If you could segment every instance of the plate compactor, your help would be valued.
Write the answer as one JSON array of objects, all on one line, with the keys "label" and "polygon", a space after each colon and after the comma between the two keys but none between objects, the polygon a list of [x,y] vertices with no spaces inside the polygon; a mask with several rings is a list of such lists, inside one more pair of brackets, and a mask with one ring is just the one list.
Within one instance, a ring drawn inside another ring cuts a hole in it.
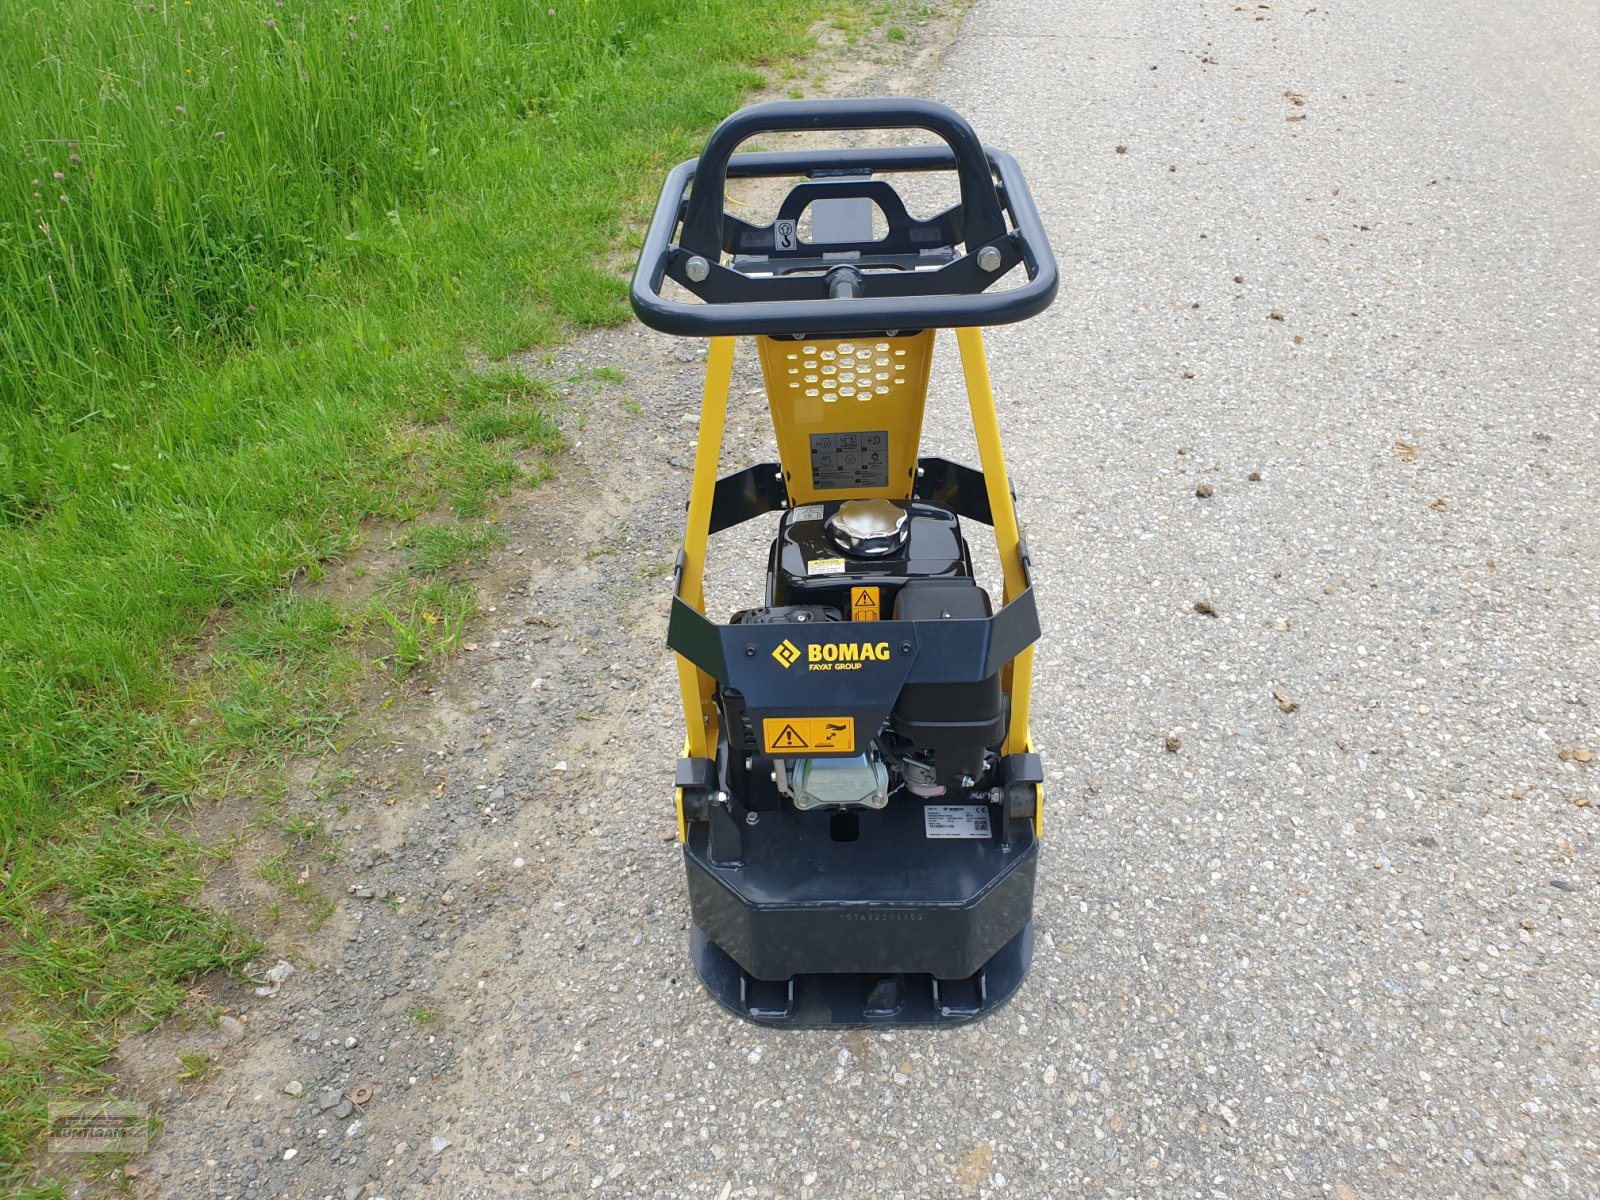
[{"label": "plate compactor", "polygon": [[[632,305],[643,323],[670,334],[710,339],[686,534],[676,568],[668,640],[677,657],[688,738],[676,772],[678,825],[687,869],[694,963],[709,992],[739,1016],[771,1026],[952,1025],[985,1016],[1017,990],[1030,962],[1044,776],[1027,727],[1033,649],[1040,627],[1001,446],[980,326],[1020,321],[1047,308],[1058,285],[1054,261],[1020,170],[1009,156],[982,145],[966,121],[944,105],[913,99],[772,102],[740,110],[715,129],[701,155],[669,173],[632,282]],[[765,600],[719,624],[706,616],[703,583],[711,535],[774,511],[781,514],[768,558]],[[982,470],[918,453],[934,338],[938,329],[955,330]],[[780,459],[718,477],[737,336],[755,337]],[[928,130],[944,144],[733,153],[748,138],[785,131]],[[729,179],[798,178],[770,224],[756,226],[725,211]],[[960,203],[925,219],[913,216],[885,173],[954,172]],[[1004,584],[999,608],[976,579],[965,533],[974,523],[993,527]]]}]

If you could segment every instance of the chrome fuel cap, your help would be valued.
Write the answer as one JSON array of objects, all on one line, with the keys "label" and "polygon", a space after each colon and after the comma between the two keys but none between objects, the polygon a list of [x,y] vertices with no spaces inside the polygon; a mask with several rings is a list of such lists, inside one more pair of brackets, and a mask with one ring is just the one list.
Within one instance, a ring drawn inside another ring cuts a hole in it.
[{"label": "chrome fuel cap", "polygon": [[908,513],[901,507],[887,499],[849,501],[842,504],[825,523],[825,531],[829,539],[838,549],[851,556],[872,558],[891,555],[904,544],[908,531]]}]

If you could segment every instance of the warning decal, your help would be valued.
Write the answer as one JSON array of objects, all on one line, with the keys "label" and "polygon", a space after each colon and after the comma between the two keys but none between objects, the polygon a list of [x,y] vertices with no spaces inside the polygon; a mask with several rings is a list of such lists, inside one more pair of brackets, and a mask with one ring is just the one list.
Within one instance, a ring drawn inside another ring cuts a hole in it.
[{"label": "warning decal", "polygon": [[876,621],[880,619],[880,589],[874,585],[865,587],[851,587],[851,620],[856,621]]},{"label": "warning decal", "polygon": [[843,753],[854,753],[854,717],[787,717],[783,718],[767,718],[763,720],[763,738],[768,754],[793,754],[814,752]]}]

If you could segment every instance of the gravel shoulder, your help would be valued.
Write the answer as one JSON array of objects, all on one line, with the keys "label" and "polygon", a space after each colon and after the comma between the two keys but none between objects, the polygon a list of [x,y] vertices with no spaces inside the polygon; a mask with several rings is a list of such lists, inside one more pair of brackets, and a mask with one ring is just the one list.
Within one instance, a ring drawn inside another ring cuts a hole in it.
[{"label": "gravel shoulder", "polygon": [[[682,734],[664,636],[667,574],[681,533],[702,349],[632,328],[589,336],[529,365],[552,379],[619,366],[626,382],[572,384],[563,477],[498,514],[509,541],[478,579],[486,615],[466,651],[348,758],[325,886],[340,897],[330,922],[292,949],[298,971],[272,999],[219,990],[233,1024],[129,1046],[131,1068],[208,1038],[224,1069],[204,1086],[163,1097],[164,1132],[134,1181],[146,1196],[369,1197],[568,1195],[832,1200],[849,1197],[1600,1197],[1597,817],[1600,310],[1590,278],[1600,250],[1592,219],[1600,24],[1572,5],[1500,11],[1483,0],[1423,13],[1385,4],[1132,6],[980,0],[952,46],[936,27],[897,66],[844,77],[844,92],[920,91],[953,104],[1025,166],[1063,264],[1062,298],[1045,318],[989,336],[1001,414],[1044,607],[1035,732],[1050,772],[1034,970],[1017,999],[982,1025],[943,1032],[768,1032],[728,1018],[694,982],[668,783]],[[741,352],[725,462],[766,457],[767,421],[753,355]],[[933,448],[969,459],[952,344],[934,368]],[[741,606],[762,555],[762,529],[723,543],[745,566],[712,579],[712,608]]]}]

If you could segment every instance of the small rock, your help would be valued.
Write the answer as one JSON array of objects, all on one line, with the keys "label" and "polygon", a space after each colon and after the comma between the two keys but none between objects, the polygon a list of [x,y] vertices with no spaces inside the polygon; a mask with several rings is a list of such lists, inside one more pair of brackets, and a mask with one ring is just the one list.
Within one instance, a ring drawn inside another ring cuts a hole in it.
[{"label": "small rock", "polygon": [[440,904],[447,906],[453,903],[455,898],[453,891],[447,889],[440,897]]},{"label": "small rock", "polygon": [[290,1080],[284,1086],[283,1091],[292,1097],[298,1097],[302,1095],[304,1091],[304,1086],[299,1080]]},{"label": "small rock", "polygon": [[255,990],[255,994],[259,997],[272,997],[278,994],[282,985],[296,970],[288,961],[280,959],[275,966],[267,970],[263,976],[262,986],[258,986]]},{"label": "small rock", "polygon": [[345,1132],[346,1138],[354,1138],[360,1136],[363,1125],[363,1121],[359,1119],[352,1122],[346,1127]]},{"label": "small rock", "polygon": [[1208,499],[1212,497],[1214,493],[1212,485],[1205,483],[1200,483],[1195,490],[1195,494],[1197,498]]},{"label": "small rock", "polygon": [[1169,753],[1176,753],[1181,749],[1182,743],[1180,738],[1174,734],[1167,734],[1164,740],[1165,750]]},{"label": "small rock", "polygon": [[319,1111],[324,1111],[339,1104],[340,1098],[338,1092],[332,1089],[325,1089],[318,1093],[317,1106]]},{"label": "small rock", "polygon": [[431,1139],[430,1150],[430,1154],[436,1156],[442,1153],[453,1144],[450,1139],[441,1135],[436,1135]]},{"label": "small rock", "polygon": [[365,899],[370,899],[374,897],[374,889],[371,887],[364,886],[355,888],[353,893],[356,898]]},{"label": "small rock", "polygon": [[334,1110],[336,1119],[342,1120],[351,1116],[354,1110],[353,1105],[348,1099],[342,1099],[337,1102],[337,1106]]},{"label": "small rock", "polygon": [[498,785],[490,790],[487,798],[489,803],[494,804],[501,802],[506,798],[506,792],[504,787]]},{"label": "small rock", "polygon": [[1251,471],[1247,477],[1248,480],[1254,482],[1260,482],[1262,477],[1260,471]]},{"label": "small rock", "polygon": [[345,1037],[343,1045],[347,1049],[354,1049],[359,1043],[358,1038],[353,1035]]},{"label": "small rock", "polygon": [[285,1150],[282,1157],[286,1161],[293,1159],[298,1153],[297,1149],[292,1147]]},{"label": "small rock", "polygon": [[245,1028],[242,1022],[231,1016],[222,1016],[218,1023],[218,1031],[224,1040],[231,1043],[237,1043],[245,1037]]},{"label": "small rock", "polygon": [[1288,632],[1292,628],[1289,621],[1280,619],[1275,623],[1274,628],[1276,632]]},{"label": "small rock", "polygon": [[1209,599],[1202,598],[1196,599],[1193,603],[1193,611],[1199,614],[1208,616],[1214,618],[1218,618],[1219,614],[1215,606]]}]

